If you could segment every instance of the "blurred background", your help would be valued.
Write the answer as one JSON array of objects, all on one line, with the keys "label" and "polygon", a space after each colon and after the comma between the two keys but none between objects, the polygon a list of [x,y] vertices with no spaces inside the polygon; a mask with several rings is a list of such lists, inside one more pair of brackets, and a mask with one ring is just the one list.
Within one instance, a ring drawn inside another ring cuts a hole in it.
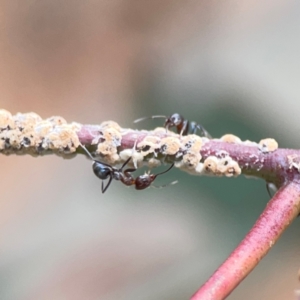
[{"label": "blurred background", "polygon": [[[136,118],[156,114],[182,113],[188,119],[200,122],[215,138],[230,132],[243,139],[258,140],[268,137],[275,138],[281,147],[299,147],[298,137],[300,102],[300,18],[300,2],[295,0],[235,1],[181,1],[175,0],[155,1],[109,0],[111,1],[0,0],[0,107],[13,113],[34,111],[44,117],[59,115],[70,121],[95,124],[108,120],[115,120],[124,127],[151,128],[162,124],[162,120],[148,121],[137,124],[132,123]],[[156,181],[158,185],[178,179],[180,183],[160,190],[150,189],[138,191],[114,182],[105,194],[101,194],[101,183],[92,173],[91,162],[82,156],[67,161],[58,157],[0,156],[1,173],[0,222],[0,300],[73,299],[135,300],[188,299],[227,257],[249,230],[264,208],[269,198],[264,182],[260,180],[194,177],[174,170]],[[299,288],[297,273],[300,266],[300,222],[298,218],[288,229],[266,257],[228,299],[294,299],[294,290]]]}]

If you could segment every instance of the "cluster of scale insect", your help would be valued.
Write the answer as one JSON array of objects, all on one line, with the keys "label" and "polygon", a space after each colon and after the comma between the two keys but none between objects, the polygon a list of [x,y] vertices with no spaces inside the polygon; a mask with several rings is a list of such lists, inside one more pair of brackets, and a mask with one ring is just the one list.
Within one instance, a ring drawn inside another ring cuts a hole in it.
[{"label": "cluster of scale insect", "polygon": [[[242,173],[238,163],[228,156],[209,156],[201,160],[200,150],[203,144],[211,139],[210,135],[202,125],[186,119],[177,112],[169,116],[157,115],[136,120],[135,123],[148,119],[164,118],[164,128],[158,128],[153,131],[153,135],[149,134],[134,144],[133,149],[118,150],[122,140],[122,130],[117,123],[110,121],[101,124],[101,134],[95,136],[91,144],[97,144],[96,153],[105,158],[106,163],[98,161],[83,147],[93,161],[93,170],[97,177],[103,180],[108,179],[108,183],[104,186],[102,181],[102,192],[106,191],[113,179],[118,180],[128,186],[134,185],[139,190],[149,187],[156,177],[169,171],[174,165],[185,170],[190,173],[199,175],[204,174],[232,176],[236,176]],[[0,152],[7,154],[15,153],[20,154],[30,154],[34,156],[51,152],[68,157],[72,157],[68,154],[75,153],[80,144],[77,133],[81,130],[81,125],[75,122],[68,124],[63,118],[56,116],[44,120],[35,113],[29,113],[13,115],[4,109],[0,109]],[[273,139],[268,138],[261,140],[258,144],[250,141],[243,141],[238,137],[231,134],[227,134],[219,139],[226,143],[242,144],[249,146],[256,146],[265,155],[278,149],[278,143]],[[154,174],[149,173],[135,177],[131,174],[143,165],[146,160],[150,169],[159,166],[162,161],[173,162],[169,168],[162,173]],[[300,172],[299,161],[293,157],[289,157],[290,168],[296,168]],[[263,166],[264,157],[251,162],[260,170]],[[120,169],[111,166],[121,160],[124,162]],[[168,130],[175,129],[176,134]],[[125,168],[130,164],[134,168]],[[168,134],[164,137],[164,131]]]},{"label": "cluster of scale insect", "polygon": [[34,156],[45,154],[49,151],[66,157],[70,157],[69,153],[74,153],[74,156],[79,143],[79,139],[76,133],[80,129],[80,124],[76,123],[67,124],[67,123],[63,118],[56,116],[43,120],[40,116],[35,113],[17,113],[15,116],[6,110],[0,109],[0,151],[5,154],[9,154],[13,153],[20,154],[30,154]]}]

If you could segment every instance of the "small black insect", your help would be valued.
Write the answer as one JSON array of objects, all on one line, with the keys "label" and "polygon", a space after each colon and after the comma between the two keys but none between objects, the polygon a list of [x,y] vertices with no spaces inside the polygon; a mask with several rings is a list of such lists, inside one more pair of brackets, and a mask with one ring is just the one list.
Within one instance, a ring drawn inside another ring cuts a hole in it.
[{"label": "small black insect", "polygon": [[[169,171],[174,165],[173,163],[167,170],[157,174],[148,174],[140,175],[136,178],[133,177],[131,173],[137,170],[134,168],[129,168],[123,171],[124,167],[128,164],[131,159],[131,157],[128,158],[119,169],[111,166],[111,165],[95,160],[91,154],[86,148],[85,146],[81,145],[81,146],[93,161],[93,171],[96,176],[102,180],[102,194],[106,191],[110,185],[113,179],[120,181],[127,186],[135,185],[135,189],[142,190],[150,186],[157,176],[161,175]],[[104,180],[108,179],[108,183],[104,187]],[[178,182],[175,181],[169,184],[174,184]]]},{"label": "small black insect", "polygon": [[181,135],[196,134],[197,130],[201,131],[200,132],[200,136],[205,136],[203,137],[211,138],[210,134],[205,130],[203,126],[195,122],[187,120],[181,115],[177,113],[175,113],[169,116],[160,115],[156,115],[149,117],[145,117],[135,120],[134,123],[138,123],[139,122],[147,119],[164,118],[165,120],[164,127],[168,130],[169,128],[176,127],[177,133]]}]

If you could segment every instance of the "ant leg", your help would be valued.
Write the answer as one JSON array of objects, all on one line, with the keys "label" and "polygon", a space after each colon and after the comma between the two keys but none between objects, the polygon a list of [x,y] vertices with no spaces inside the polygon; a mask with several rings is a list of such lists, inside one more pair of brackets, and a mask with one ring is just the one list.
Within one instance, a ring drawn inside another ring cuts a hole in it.
[{"label": "ant leg", "polygon": [[132,157],[129,157],[123,164],[119,170],[119,171],[123,171],[121,170],[128,164]]},{"label": "ant leg", "polygon": [[102,193],[106,193],[105,192],[110,185],[113,177],[112,176],[110,173],[110,177],[108,182],[105,188],[104,187],[104,181],[102,181]]},{"label": "ant leg", "polygon": [[170,124],[166,124],[167,122],[165,124],[164,126],[166,130],[166,132],[167,134],[170,126],[168,125]]},{"label": "ant leg", "polygon": [[137,169],[126,169],[123,173],[123,174],[120,179],[122,182],[124,184],[128,186],[134,185],[135,184],[135,180],[133,176],[132,177],[131,172],[133,172]]},{"label": "ant leg", "polygon": [[[137,170],[136,166],[134,166],[136,168],[131,168],[124,170],[124,172],[123,173],[126,178],[127,179],[123,178],[123,183],[127,184],[125,185],[130,185],[134,184],[134,180],[135,181],[133,177],[130,173],[131,173]],[[134,165],[135,165],[133,158],[134,153],[133,153],[132,154],[132,156],[128,158],[122,166],[119,171],[122,171],[124,167],[128,164],[128,163],[132,158]],[[137,140],[136,140],[133,148],[132,151],[133,152],[134,152],[135,148],[136,148]]]},{"label": "ant leg", "polygon": [[111,165],[104,163],[95,159],[87,149],[85,146],[80,143],[80,145],[88,155],[91,159],[92,160],[95,162],[96,162],[108,167],[111,167]]},{"label": "ant leg", "polygon": [[[143,158],[144,157],[140,154],[141,155],[135,155],[135,152],[140,153],[134,149],[136,149],[136,145],[138,140],[136,138],[134,145],[132,149],[131,148],[131,156],[124,162],[122,166],[119,170],[121,172],[126,165],[128,164],[131,159],[132,159],[134,167],[135,167],[136,170],[137,168],[137,162],[140,162]],[[130,154],[128,153],[130,150],[128,149],[126,154],[127,154],[126,156]]]},{"label": "ant leg", "polygon": [[136,170],[135,168],[129,169],[127,169],[122,173],[123,168],[126,166],[132,157],[129,157],[124,163],[120,169],[118,170],[119,176],[119,180],[124,184],[127,186],[130,186],[134,184],[135,180],[131,174],[130,173]]},{"label": "ant leg", "polygon": [[182,127],[180,131],[180,136],[185,135],[187,135],[188,132],[189,122],[188,120],[184,120],[183,123]]},{"label": "ant leg", "polygon": [[80,143],[81,148],[85,151],[92,160],[95,161],[95,159],[94,158],[84,145]]},{"label": "ant leg", "polygon": [[202,125],[198,124],[195,123],[194,128],[193,127],[192,133],[194,133],[195,134],[198,128],[200,130],[201,134],[201,136],[206,137],[210,139],[212,138],[210,134],[206,131]]},{"label": "ant leg", "polygon": [[131,174],[129,173],[131,173],[137,170],[138,169],[133,168],[131,169],[126,169],[124,172],[125,175],[127,176],[127,175],[131,176]]}]

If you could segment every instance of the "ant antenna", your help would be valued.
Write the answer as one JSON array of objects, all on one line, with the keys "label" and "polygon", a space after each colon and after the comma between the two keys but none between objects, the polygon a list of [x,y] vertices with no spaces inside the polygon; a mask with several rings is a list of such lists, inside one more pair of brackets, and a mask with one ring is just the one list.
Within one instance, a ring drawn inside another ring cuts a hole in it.
[{"label": "ant antenna", "polygon": [[[159,189],[170,185],[174,185],[174,184],[178,183],[178,180],[176,180],[174,181],[164,185],[160,186],[150,185],[153,187]],[[174,162],[168,169],[162,172],[155,175],[155,179],[158,176],[163,174],[167,172],[174,167]]]},{"label": "ant antenna", "polygon": [[174,180],[176,181],[173,181],[167,184],[159,186],[151,185],[151,187],[158,189],[172,185],[174,185],[178,183],[178,180]]},{"label": "ant antenna", "polygon": [[113,178],[113,176],[110,176],[110,177],[107,184],[106,185],[104,189],[104,182],[102,179],[101,187],[102,193],[106,193],[105,192],[108,188],[110,185]]},{"label": "ant antenna", "polygon": [[151,119],[162,118],[167,118],[167,116],[161,115],[155,115],[153,116],[140,118],[135,120],[133,123],[137,123],[143,121],[147,119]]},{"label": "ant antenna", "polygon": [[174,162],[168,169],[162,172],[155,175],[156,176],[162,175],[162,174],[166,173],[174,167]]}]

